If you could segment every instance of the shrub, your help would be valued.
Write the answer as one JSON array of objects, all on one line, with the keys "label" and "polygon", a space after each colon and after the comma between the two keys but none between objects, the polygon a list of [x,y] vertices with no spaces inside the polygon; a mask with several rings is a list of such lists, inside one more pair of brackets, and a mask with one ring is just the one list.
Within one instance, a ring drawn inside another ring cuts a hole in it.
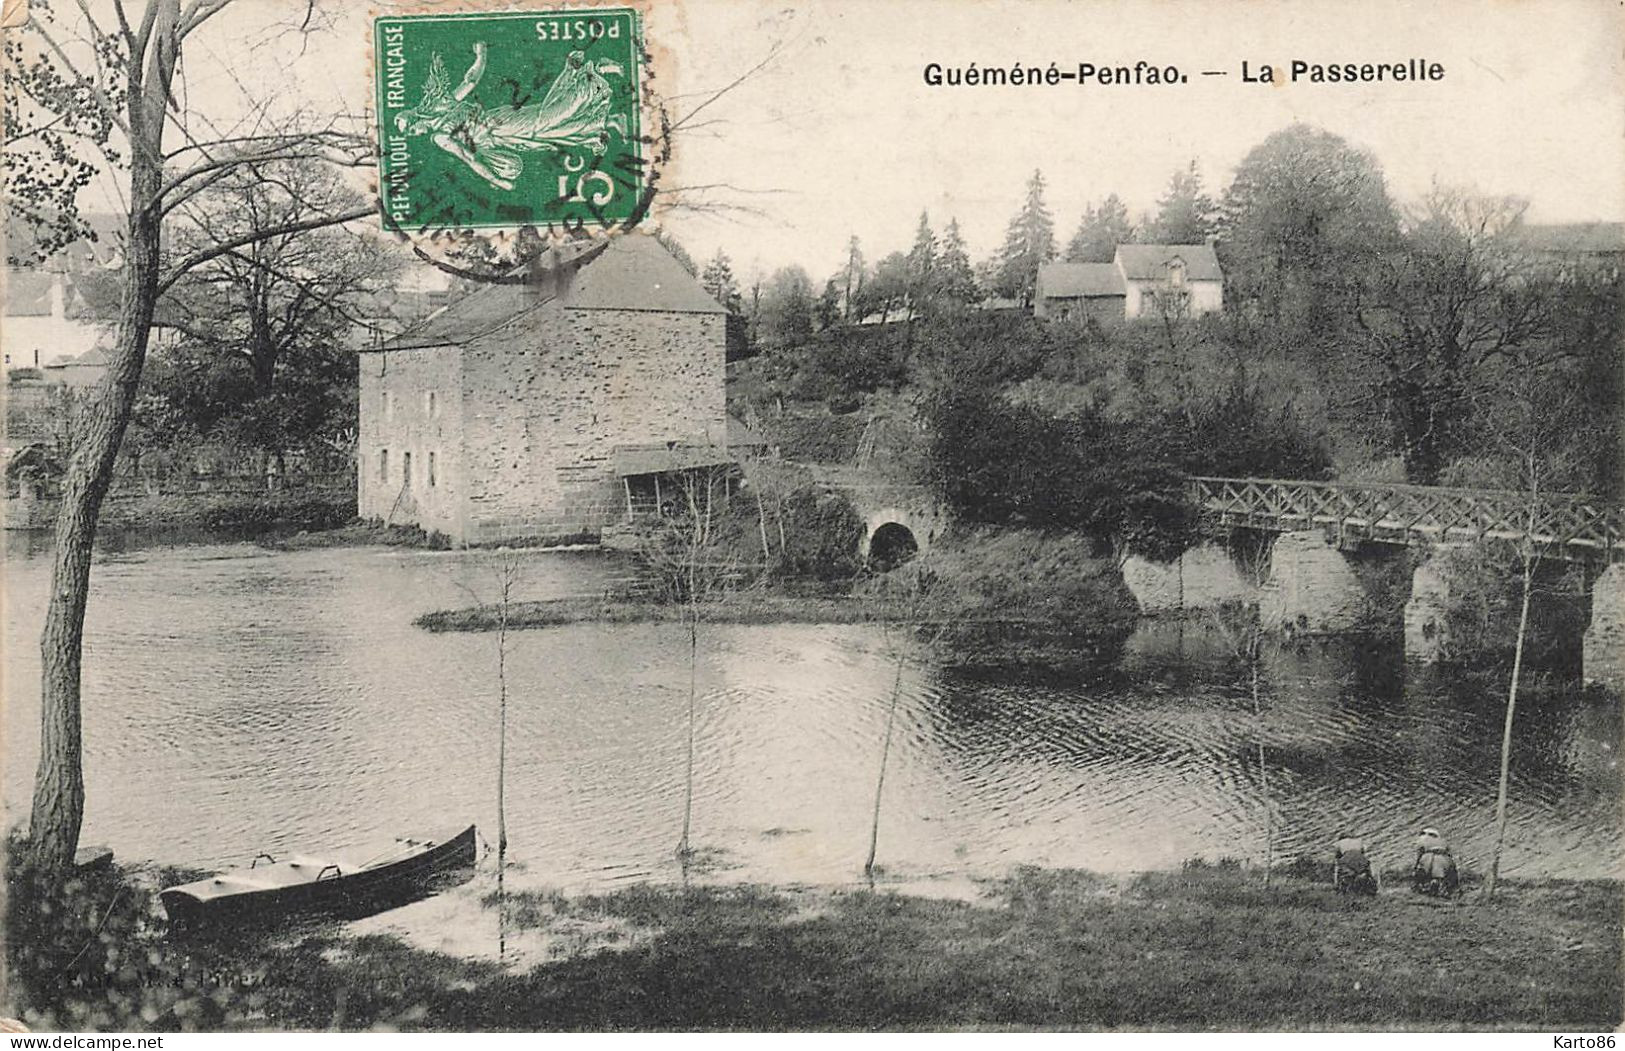
[{"label": "shrub", "polygon": [[791,494],[784,503],[785,547],[777,569],[786,575],[808,577],[824,581],[851,579],[863,569],[858,553],[863,534],[863,523],[849,500],[842,494],[818,487],[805,487]]}]

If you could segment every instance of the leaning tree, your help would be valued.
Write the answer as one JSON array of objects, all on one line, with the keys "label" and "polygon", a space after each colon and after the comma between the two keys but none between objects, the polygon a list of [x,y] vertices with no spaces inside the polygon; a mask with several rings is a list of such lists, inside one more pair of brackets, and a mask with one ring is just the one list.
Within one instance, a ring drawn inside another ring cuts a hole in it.
[{"label": "leaning tree", "polygon": [[[165,227],[188,202],[253,165],[298,159],[353,166],[371,161],[371,147],[361,129],[343,117],[318,119],[280,113],[275,98],[236,104],[237,113],[207,113],[178,99],[176,81],[183,57],[206,26],[218,25],[235,0],[149,0],[141,12],[118,0],[98,19],[84,0],[68,12],[31,0],[27,23],[7,36],[4,47],[6,125],[3,164],[8,222],[33,231],[32,250],[40,258],[91,233],[80,209],[88,191],[115,188],[123,210],[120,302],[106,376],[90,394],[62,482],[62,503],[56,526],[51,590],[41,640],[41,750],[32,803],[26,859],[44,871],[64,871],[75,853],[84,807],[81,738],[80,662],[93,539],[143,370],[156,304],[188,272],[269,238],[329,227],[373,213],[371,204],[309,214],[284,224],[246,231],[165,259]],[[308,6],[294,32],[307,32],[317,22]]]}]

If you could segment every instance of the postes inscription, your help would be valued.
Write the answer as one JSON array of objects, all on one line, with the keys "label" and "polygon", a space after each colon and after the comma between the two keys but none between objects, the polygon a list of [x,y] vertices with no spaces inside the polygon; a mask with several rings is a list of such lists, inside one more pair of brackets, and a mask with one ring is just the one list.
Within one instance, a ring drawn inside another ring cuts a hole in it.
[{"label": "postes inscription", "polygon": [[483,228],[612,226],[637,215],[646,182],[641,136],[641,28],[637,12],[621,7],[550,12],[379,17],[373,25],[381,213],[385,227],[408,233]]}]

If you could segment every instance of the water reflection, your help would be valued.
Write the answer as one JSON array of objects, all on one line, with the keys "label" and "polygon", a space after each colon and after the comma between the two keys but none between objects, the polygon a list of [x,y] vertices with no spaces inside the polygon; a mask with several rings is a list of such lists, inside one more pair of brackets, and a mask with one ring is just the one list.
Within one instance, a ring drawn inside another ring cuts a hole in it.
[{"label": "water reflection", "polygon": [[[1468,867],[1483,867],[1490,844],[1502,687],[1404,669],[1395,649],[1334,643],[1284,647],[1267,654],[1264,719],[1255,719],[1241,668],[1217,632],[1197,623],[1143,625],[1112,671],[1041,682],[944,670],[916,646],[907,650],[879,835],[878,861],[890,881],[960,881],[1031,863],[1123,871],[1176,865],[1192,856],[1262,858],[1263,800],[1254,748],[1263,735],[1275,801],[1277,854],[1322,853],[1340,827],[1366,834],[1381,865],[1403,865],[1408,840],[1424,822],[1448,830]],[[382,549],[267,551],[246,543],[126,547],[97,559],[85,657],[86,840],[109,843],[122,857],[223,868],[263,849],[335,845],[467,819],[495,837],[497,715],[495,634],[430,635],[410,625],[414,615],[491,593],[491,555]],[[701,640],[694,831],[698,880],[820,883],[855,881],[862,873],[896,649],[871,626],[705,627]],[[511,849],[504,888],[596,889],[678,874],[673,854],[682,818],[687,639],[679,624],[522,631],[510,638],[508,816]],[[1558,687],[1521,706],[1514,763],[1512,834],[1504,869],[1514,875],[1620,876],[1619,708]],[[27,806],[37,738],[37,636],[49,569],[46,551],[12,546],[7,583],[6,805],[13,821]],[[598,593],[612,570],[591,555],[526,554],[522,597]],[[446,905],[422,903],[402,913],[425,916]]]}]

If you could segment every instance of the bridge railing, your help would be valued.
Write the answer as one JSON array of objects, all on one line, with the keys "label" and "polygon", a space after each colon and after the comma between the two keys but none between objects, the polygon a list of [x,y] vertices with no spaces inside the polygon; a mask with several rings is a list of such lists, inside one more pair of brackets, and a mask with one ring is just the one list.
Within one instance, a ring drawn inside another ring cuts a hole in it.
[{"label": "bridge railing", "polygon": [[1614,560],[1625,557],[1625,510],[1581,494],[1558,493],[1542,494],[1533,502],[1524,492],[1390,484],[1352,484],[1272,479],[1197,477],[1188,479],[1188,496],[1193,505],[1225,525],[1242,525],[1274,530],[1330,528],[1345,536],[1398,544],[1456,542],[1515,542],[1528,538],[1561,557]]}]

